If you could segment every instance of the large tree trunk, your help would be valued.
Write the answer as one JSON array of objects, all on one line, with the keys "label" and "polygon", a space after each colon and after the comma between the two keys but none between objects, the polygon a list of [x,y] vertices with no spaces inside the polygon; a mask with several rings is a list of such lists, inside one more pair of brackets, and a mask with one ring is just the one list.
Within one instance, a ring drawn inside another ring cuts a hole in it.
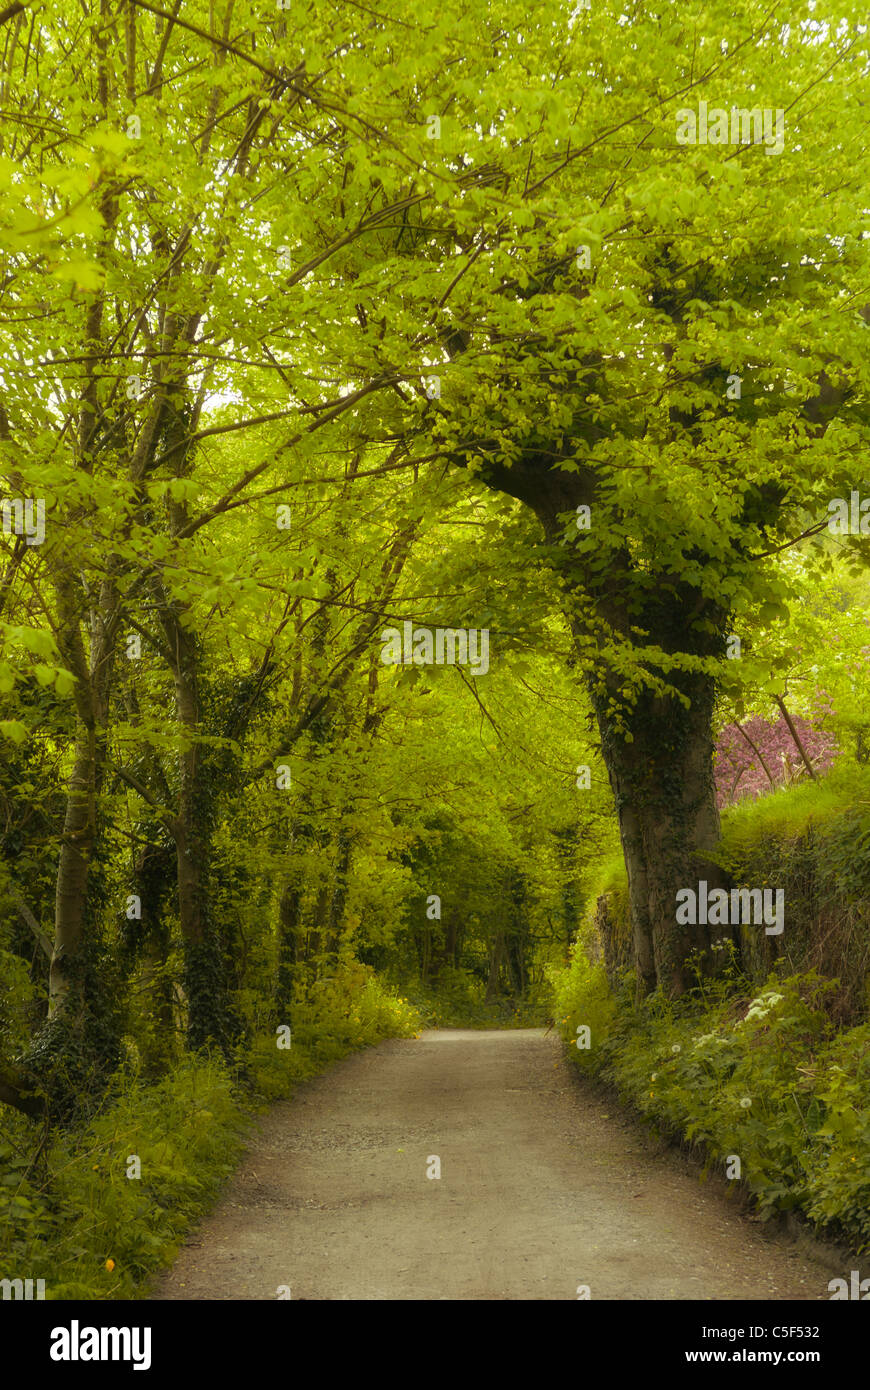
[{"label": "large tree trunk", "polygon": [[[117,594],[111,579],[104,580],[96,600],[87,605],[60,560],[54,575],[58,604],[58,646],[65,665],[75,676],[76,735],[73,763],[67,785],[67,800],[60,840],[56,878],[54,938],[49,968],[49,995],[47,1017],[30,1042],[21,1064],[43,1088],[56,1112],[75,1106],[117,1063],[119,1052],[119,991],[104,978],[105,961],[100,958],[100,878],[97,854],[99,843],[98,805],[105,775],[108,712],[118,614]],[[82,633],[83,616],[87,618],[90,641],[87,655]]]},{"label": "large tree trunk", "polygon": [[49,971],[49,1019],[62,1011],[76,1012],[73,998],[81,989],[80,955],[82,947],[90,861],[95,837],[94,794],[95,736],[93,729],[80,724],[77,736],[74,763],[68,785],[67,803],[61,840],[56,882],[55,936]]},{"label": "large tree trunk", "polygon": [[83,958],[89,909],[88,892],[97,834],[97,806],[105,775],[107,725],[118,609],[117,596],[110,582],[104,583],[99,602],[90,609],[91,648],[89,661],[82,640],[78,597],[66,575],[58,581],[59,647],[66,665],[76,678],[75,694],[77,725],[74,760],[68,784],[67,802],[60,844],[56,883],[54,943],[49,972],[49,1019],[64,1015],[75,1024],[84,1006],[85,973]]},{"label": "large tree trunk", "polygon": [[193,1050],[213,1042],[225,1049],[232,1039],[226,972],[219,933],[213,919],[210,880],[211,852],[217,792],[214,778],[209,778],[211,751],[196,740],[202,731],[197,644],[190,631],[181,623],[176,605],[168,605],[162,615],[173,660],[177,714],[181,727],[191,739],[191,746],[180,755],[178,812],[175,821],[179,921],[184,953],[184,989],[188,1007],[188,1043]]},{"label": "large tree trunk", "polygon": [[698,889],[699,880],[706,880],[710,888],[726,884],[721,870],[706,857],[720,836],[713,775],[711,721],[714,693],[713,679],[699,674],[679,681],[691,702],[688,709],[677,699],[642,690],[633,709],[621,711],[625,728],[620,728],[608,702],[614,680],[606,681],[607,693],[593,687],[592,696],[601,736],[601,747],[617,809],[628,882],[638,989],[644,995],[660,985],[672,997],[683,993],[694,981],[692,954],[703,974],[713,973],[715,958],[710,944],[731,930],[704,924],[680,926],[676,921],[676,895],[679,888]]},{"label": "large tree trunk", "polygon": [[[166,643],[164,654],[174,677],[176,716],[190,746],[179,757],[179,791],[177,815],[173,818],[172,831],[176,844],[179,921],[184,953],[184,989],[188,1010],[188,1044],[193,1050],[214,1042],[225,1051],[230,1046],[232,1030],[224,957],[212,910],[210,872],[217,792],[214,751],[198,741],[203,731],[201,653],[186,601],[175,599],[167,591],[159,577],[152,578],[152,589]],[[166,383],[165,447],[176,452],[174,471],[179,479],[188,476],[190,468],[190,435],[195,428],[198,408],[189,409],[185,399],[186,379],[179,367]],[[170,536],[181,534],[189,519],[187,503],[170,497],[167,504]],[[189,319],[184,337],[190,342],[197,319]],[[181,322],[165,330],[169,342]]]},{"label": "large tree trunk", "polygon": [[[712,767],[712,718],[715,684],[710,674],[688,667],[684,657],[706,659],[723,656],[727,614],[704,594],[672,573],[639,575],[629,546],[610,550],[605,568],[591,563],[588,552],[572,556],[563,521],[579,503],[596,505],[597,475],[582,464],[570,473],[551,467],[551,458],[530,453],[510,468],[488,463],[483,477],[489,486],[522,500],[539,518],[550,546],[550,561],[561,574],[568,618],[584,663],[590,659],[590,639],[598,648],[586,680],[600,731],[602,752],[615,799],[629,884],[638,991],[642,996],[658,986],[674,996],[683,993],[693,981],[692,953],[703,952],[698,962],[704,972],[714,972],[710,929],[704,925],[682,927],[676,923],[676,892],[706,879],[710,887],[726,885],[722,873],[705,858],[720,833]],[[634,672],[621,672],[611,664],[608,648],[619,640],[631,647]],[[657,652],[679,655],[676,669],[665,669]],[[656,691],[663,681],[684,697]],[[719,938],[729,929],[714,928]]]}]

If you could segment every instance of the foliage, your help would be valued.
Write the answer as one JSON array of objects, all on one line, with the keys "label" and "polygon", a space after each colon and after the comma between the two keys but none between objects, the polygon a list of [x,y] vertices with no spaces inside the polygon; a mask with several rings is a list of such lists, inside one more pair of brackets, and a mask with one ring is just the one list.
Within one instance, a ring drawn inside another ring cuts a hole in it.
[{"label": "foliage", "polygon": [[[746,796],[756,796],[770,792],[776,787],[809,775],[801,752],[783,716],[771,723],[759,715],[742,725],[730,723],[720,733],[716,749],[716,770],[717,800],[720,808]],[[816,774],[829,770],[838,751],[835,741],[827,731],[817,727],[810,721],[795,715],[791,717],[802,746]]]},{"label": "foliage", "polygon": [[[56,1136],[28,1177],[23,1176],[21,1153],[27,1142],[27,1134],[16,1133],[17,1168],[6,1154],[4,1182],[13,1199],[3,1212],[3,1275],[46,1279],[46,1298],[133,1298],[144,1276],[172,1257],[193,1220],[207,1207],[238,1157],[246,1121],[225,1066],[216,1060],[191,1060],[178,1067],[171,1077],[151,1087],[137,1085],[134,1075],[128,1075],[120,1091],[85,1129]],[[142,1179],[127,1179],[128,1156],[137,1155],[142,1163]],[[16,1209],[15,1200],[28,1203],[26,1213]]]},{"label": "foliage", "polygon": [[260,1035],[253,1040],[249,1055],[253,1084],[258,1095],[268,1100],[287,1098],[297,1084],[353,1051],[387,1038],[413,1036],[422,1025],[420,1015],[411,1003],[400,996],[370,970],[355,961],[339,969],[335,975],[311,987],[308,999],[300,999],[292,1010],[291,1047],[284,1049],[276,1046],[276,1036]]},{"label": "foliage", "polygon": [[[163,1080],[149,1085],[139,1077],[134,1047],[125,1072],[88,1125],[34,1140],[33,1126],[8,1111],[0,1141],[0,1277],[45,1278],[47,1298],[117,1299],[141,1296],[147,1277],[172,1260],[193,1222],[210,1206],[221,1184],[233,1170],[256,1106],[290,1096],[294,1086],[348,1053],[386,1037],[410,1036],[420,1024],[415,1012],[357,964],[327,983],[300,1009],[289,1049],[278,1049],[275,1036],[259,1036],[239,1060],[247,1082],[240,1087],[238,1070],[216,1056],[185,1059]],[[141,1178],[127,1177],[129,1159],[135,1154],[141,1162]]]},{"label": "foliage", "polygon": [[762,1216],[796,1208],[819,1226],[849,1237],[862,1250],[870,1248],[870,1035],[867,1024],[832,1035],[830,1019],[820,1004],[830,984],[813,975],[772,974],[758,993],[748,996],[736,992],[733,979],[674,1003],[657,993],[638,1007],[626,993],[610,995],[602,970],[578,956],[556,982],[556,1004],[565,1041],[571,1043],[579,1023],[592,1026],[592,1046],[587,1052],[569,1046],[571,1058],[592,1075],[616,1087],[620,1096],[665,1134],[693,1142],[706,1154],[707,1167],[724,1171],[729,1160],[739,1157],[742,1180]]},{"label": "foliage", "polygon": [[[666,906],[716,824],[709,750],[720,727],[720,793],[758,788],[731,737],[741,727],[777,760],[787,707],[821,769],[831,745],[810,732],[815,691],[830,694],[829,734],[848,770],[869,760],[867,558],[862,537],[826,533],[829,498],[850,495],[870,433],[866,205],[870,158],[855,93],[867,76],[866,12],[853,0],[800,0],[784,20],[743,0],[709,0],[702,15],[560,0],[533,9],[450,0],[430,13],[407,5],[280,8],[188,0],[183,14],[107,0],[97,8],[59,3],[4,11],[0,148],[0,477],[0,744],[0,1084],[3,1104],[28,1110],[34,1072],[69,1145],[102,1105],[121,1059],[166,1093],[216,1047],[274,1097],[309,1068],[379,1037],[404,1035],[418,1017],[481,1024],[544,1018],[547,972],[563,965],[589,902],[606,892],[629,947],[649,932],[649,978],[678,992],[693,967]],[[828,782],[771,794],[746,845],[738,806],[720,847],[731,873],[787,880],[798,949],[826,913],[822,973],[840,972],[850,1008],[864,988],[866,803],[839,806]],[[787,150],[678,142],[679,109],[696,99],[786,112]],[[383,661],[384,630],[409,625],[487,634],[488,667]],[[620,843],[652,906],[632,920]],[[25,501],[45,509],[40,538],[6,523]],[[788,807],[815,807],[797,836],[775,820]],[[200,1201],[179,1154],[178,1211]],[[299,1040],[291,1060],[270,1048],[281,1025]]]},{"label": "foliage", "polygon": [[[486,980],[462,967],[445,967],[427,988],[418,982],[409,987],[409,997],[419,1012],[423,1026],[434,1028],[516,1028],[539,1027],[549,1020],[550,992],[546,977],[530,987],[524,995],[486,1000]],[[542,975],[546,976],[549,966],[544,966]]]}]

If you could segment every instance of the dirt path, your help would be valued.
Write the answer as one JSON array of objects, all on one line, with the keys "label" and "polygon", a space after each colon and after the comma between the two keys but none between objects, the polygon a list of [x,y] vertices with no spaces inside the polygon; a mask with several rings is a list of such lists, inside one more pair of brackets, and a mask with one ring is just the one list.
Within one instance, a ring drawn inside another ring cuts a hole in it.
[{"label": "dirt path", "polygon": [[[346,1059],[270,1111],[223,1199],[151,1294],[156,1299],[276,1299],[280,1285],[290,1287],[292,1299],[577,1299],[577,1285],[589,1285],[592,1299],[827,1299],[831,1271],[739,1214],[721,1190],[702,1184],[678,1154],[656,1152],[638,1124],[586,1089],[564,1058],[557,1039],[538,1030],[494,1031],[431,1030],[417,1040],[396,1040]],[[441,1178],[426,1178],[432,1155],[440,1157]]]}]

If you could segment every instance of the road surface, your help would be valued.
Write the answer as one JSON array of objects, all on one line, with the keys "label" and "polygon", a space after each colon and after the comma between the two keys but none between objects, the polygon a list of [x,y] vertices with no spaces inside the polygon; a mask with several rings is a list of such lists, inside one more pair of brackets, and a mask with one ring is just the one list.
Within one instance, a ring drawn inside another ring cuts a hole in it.
[{"label": "road surface", "polygon": [[675,1151],[658,1148],[638,1123],[579,1079],[556,1037],[537,1029],[486,1031],[436,1029],[410,1040],[393,1040],[347,1058],[270,1110],[218,1205],[184,1248],[171,1270],[154,1281],[152,1299],[454,1300],[577,1300],[588,1287],[590,1299],[827,1299],[832,1270],[741,1213],[723,1183],[700,1184],[696,1168]]}]

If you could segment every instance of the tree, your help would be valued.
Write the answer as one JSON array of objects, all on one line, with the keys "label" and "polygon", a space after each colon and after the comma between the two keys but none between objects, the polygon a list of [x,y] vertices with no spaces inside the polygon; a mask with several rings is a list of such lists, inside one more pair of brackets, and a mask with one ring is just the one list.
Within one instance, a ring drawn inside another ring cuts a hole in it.
[{"label": "tree", "polygon": [[[560,581],[596,716],[621,826],[640,988],[681,992],[692,982],[689,957],[700,952],[713,968],[707,927],[678,928],[674,907],[678,887],[718,873],[707,857],[719,833],[712,764],[715,691],[747,611],[780,612],[787,588],[775,554],[797,538],[796,518],[846,487],[856,443],[867,436],[866,240],[860,232],[866,158],[849,107],[851,84],[867,67],[866,36],[857,11],[837,26],[814,8],[785,27],[772,14],[760,19],[751,8],[705,7],[702,27],[680,16],[634,15],[614,24],[607,7],[577,18],[583,44],[534,15],[522,22],[522,45],[492,27],[488,35],[498,60],[473,86],[453,64],[442,77],[427,73],[429,102],[452,132],[429,174],[430,188],[463,161],[468,168],[442,217],[421,216],[417,252],[441,273],[419,318],[431,361],[440,360],[441,392],[423,411],[446,454],[489,486],[518,499],[537,516]],[[754,107],[759,95],[789,121],[790,154],[779,163],[774,145],[682,145],[676,138],[687,102]],[[827,192],[808,208],[802,191],[811,185]],[[811,93],[825,81],[824,121]],[[840,225],[833,231],[827,204],[835,197]],[[787,209],[804,207],[797,225]]]},{"label": "tree", "polygon": [[[147,937],[159,970],[172,959],[175,925],[189,963],[176,998],[193,1044],[231,1042],[239,884],[226,849],[233,825],[253,835],[257,785],[292,750],[320,768],[301,802],[273,804],[263,897],[282,903],[282,946],[291,965],[300,935],[335,958],[355,911],[353,874],[370,850],[348,783],[335,798],[325,776],[343,748],[363,767],[414,692],[414,671],[388,676],[375,664],[380,627],[398,609],[442,626],[494,627],[493,661],[511,675],[530,648],[568,664],[596,719],[628,863],[639,987],[684,990],[705,931],[676,928],[675,889],[715,870],[705,857],[717,835],[711,730],[717,690],[738,665],[734,641],[766,642],[794,582],[782,555],[852,484],[855,452],[867,439],[866,239],[860,233],[868,165],[851,91],[868,66],[862,12],[815,3],[781,21],[716,2],[702,19],[563,7],[529,15],[508,3],[487,11],[458,0],[431,14],[277,11],[266,16],[246,3],[168,10],[142,0],[75,8],[65,0],[51,12],[9,14],[5,28],[1,230],[4,246],[0,455],[15,527],[3,524],[1,734],[15,746],[36,738],[53,776],[51,815],[57,850],[49,1023],[33,1052],[48,1076],[62,1037],[112,1065],[128,1000],[107,983]],[[787,116],[782,144],[680,144],[687,106],[706,100]],[[525,930],[545,899],[507,848],[492,868],[513,903],[515,953],[497,971],[523,977]],[[118,928],[132,872],[147,876],[175,853],[173,892],[148,898],[168,921]],[[399,856],[436,826],[416,806],[407,823],[391,818],[386,838]],[[496,608],[474,576],[506,572]],[[563,814],[546,832],[572,844],[577,825]],[[44,536],[28,533],[27,505],[44,506]],[[466,682],[461,690],[486,721],[488,701]],[[479,541],[460,562],[455,531]],[[491,971],[494,936],[479,919]],[[495,844],[515,811],[500,808]],[[275,521],[293,503],[289,536]]]}]

